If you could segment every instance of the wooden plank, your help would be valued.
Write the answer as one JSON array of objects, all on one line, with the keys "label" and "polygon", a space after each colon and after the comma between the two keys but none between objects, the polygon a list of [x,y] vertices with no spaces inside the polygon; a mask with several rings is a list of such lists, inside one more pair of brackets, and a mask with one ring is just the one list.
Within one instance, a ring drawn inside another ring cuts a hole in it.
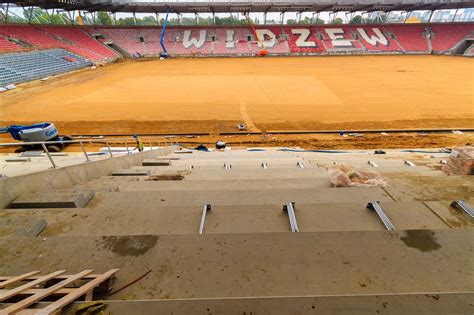
[{"label": "wooden plank", "polygon": [[27,273],[9,278],[4,281],[0,282],[0,288],[4,287],[6,286],[17,282],[28,278],[37,274],[41,272],[39,271],[33,271],[28,273]]},{"label": "wooden plank", "polygon": [[97,278],[78,288],[73,292],[69,294],[54,302],[45,308],[39,310],[37,314],[40,315],[53,314],[60,310],[64,307],[78,298],[92,290],[96,287],[119,271],[121,269],[112,269],[97,277]]},{"label": "wooden plank", "polygon": [[[61,280],[66,279],[72,276],[74,274],[61,274],[54,278]],[[94,273],[83,277],[83,279],[94,279],[101,275],[102,274],[94,274]],[[41,275],[33,275],[23,279],[26,280],[35,280],[41,277]],[[0,281],[8,280],[14,277],[12,276],[0,276]]]},{"label": "wooden plank", "polygon": [[[62,288],[54,292],[54,294],[59,295],[65,295],[70,293],[77,288],[67,287],[69,288]],[[17,294],[17,296],[20,295],[32,295],[42,291],[46,289],[42,288],[39,288],[41,289],[29,289]],[[8,289],[0,289],[0,295],[9,291]]]},{"label": "wooden plank", "polygon": [[0,295],[0,302],[9,298],[15,295],[33,287],[46,281],[56,277],[57,276],[67,271],[65,270],[61,270],[57,271],[41,277],[35,280],[18,287],[13,289],[9,290],[5,293]]},{"label": "wooden plank", "polygon": [[85,270],[81,272],[52,286],[45,289],[40,292],[18,302],[2,310],[2,314],[4,313],[8,315],[13,314],[29,306],[30,305],[35,303],[48,296],[55,291],[75,281],[81,279],[85,275],[89,274],[93,272],[93,270]]}]

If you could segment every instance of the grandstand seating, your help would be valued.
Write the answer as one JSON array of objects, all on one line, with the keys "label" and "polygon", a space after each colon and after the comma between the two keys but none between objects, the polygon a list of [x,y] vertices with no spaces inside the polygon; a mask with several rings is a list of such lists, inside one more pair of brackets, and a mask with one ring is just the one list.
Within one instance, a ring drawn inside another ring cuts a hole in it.
[{"label": "grandstand seating", "polygon": [[432,49],[435,51],[442,52],[450,50],[455,45],[465,37],[469,34],[474,32],[474,28],[470,25],[453,25],[448,28],[444,28],[439,25],[435,25],[430,27],[431,31],[433,32],[432,41]]},{"label": "grandstand seating", "polygon": [[105,59],[112,59],[117,57],[117,54],[111,50],[90,37],[90,35],[80,29],[76,28],[52,27],[44,27],[40,30],[55,37],[66,41],[71,43],[67,48],[72,51],[81,55],[91,60],[95,61],[99,61]]},{"label": "grandstand seating", "polygon": [[86,59],[62,49],[50,49],[45,50],[5,54],[0,54],[0,87],[12,83],[16,83],[38,79],[83,68],[93,64]]},{"label": "grandstand seating", "polygon": [[[351,28],[352,27],[346,26],[339,25],[332,27],[310,27],[311,31],[322,36],[324,45],[328,51],[347,50],[358,50],[362,49],[362,44],[355,37]],[[330,37],[330,30],[337,30],[336,36],[341,39],[337,39],[342,43],[339,46],[334,43],[338,40],[333,41]],[[343,45],[345,41],[349,45]],[[339,32],[340,29],[343,32]]]},{"label": "grandstand seating", "polygon": [[141,54],[145,54],[145,47],[140,41],[136,30],[131,28],[120,29],[106,28],[102,28],[98,30],[94,28],[91,32],[98,32],[105,36],[108,39],[112,40],[113,42],[132,55],[137,52]]},{"label": "grandstand seating", "polygon": [[[111,50],[92,38],[80,29],[72,27],[60,27],[15,25],[0,26],[0,33],[1,35],[21,41],[33,48],[47,49],[52,48],[62,48],[80,55],[90,60],[97,62],[119,57],[118,54]],[[0,51],[6,51],[6,49],[1,49]]]},{"label": "grandstand seating", "polygon": [[[266,31],[269,37],[263,39],[276,44],[267,45],[266,49],[271,55],[304,54],[373,53],[429,53],[431,48],[433,52],[442,53],[449,52],[459,42],[474,31],[474,23],[461,23],[445,24],[415,24],[355,25],[320,25],[306,26],[286,25],[256,26],[257,31],[261,34]],[[62,48],[96,62],[117,58],[119,54],[102,43],[110,42],[132,55],[138,52],[143,55],[157,56],[163,51],[160,42],[161,28],[149,26],[145,27],[113,27],[107,26],[85,27],[4,25],[0,29],[0,53],[30,49]],[[261,49],[253,30],[247,26],[220,27],[172,26],[167,29],[164,39],[168,52],[173,55],[256,55]],[[99,40],[92,38],[91,34],[104,36]],[[8,38],[18,40],[19,44],[12,42]],[[203,35],[200,43],[196,42],[201,36],[201,30]],[[185,34],[189,34],[189,38],[185,39]]]},{"label": "grandstand seating", "polygon": [[374,26],[369,27],[363,26],[355,26],[351,27],[352,33],[357,35],[357,36],[367,50],[368,51],[374,51],[389,52],[402,51],[402,49],[390,35],[383,27]]},{"label": "grandstand seating", "polygon": [[[425,26],[419,25],[386,25],[386,28],[390,33],[395,35],[397,41],[401,44],[405,51],[412,52],[428,52],[428,41],[423,34],[425,31]],[[448,28],[450,26],[445,26]]]},{"label": "grandstand seating", "polygon": [[19,45],[12,42],[1,36],[0,37],[0,52],[4,51],[6,52],[11,51],[15,51],[23,49],[21,48],[23,47]]},{"label": "grandstand seating", "polygon": [[316,33],[310,28],[306,27],[295,28],[298,29],[308,29],[309,33],[309,38],[301,38],[309,42],[313,42],[315,44],[307,44],[315,47],[302,47],[298,46],[297,42],[302,31],[293,31],[294,27],[286,27],[282,27],[282,34],[288,38],[287,42],[290,50],[293,53],[320,53],[325,50],[322,41],[316,37]]}]

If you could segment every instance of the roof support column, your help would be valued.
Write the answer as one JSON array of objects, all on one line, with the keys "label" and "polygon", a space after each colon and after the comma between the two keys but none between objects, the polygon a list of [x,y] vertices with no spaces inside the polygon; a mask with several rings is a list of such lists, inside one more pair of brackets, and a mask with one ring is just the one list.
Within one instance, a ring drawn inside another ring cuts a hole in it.
[{"label": "roof support column", "polygon": [[406,22],[411,15],[412,13],[412,11],[408,12],[407,11],[407,15],[404,20],[404,23],[406,23]]},{"label": "roof support column", "polygon": [[155,12],[155,16],[156,20],[158,26],[160,26],[160,21],[158,12]]},{"label": "roof support column", "polygon": [[195,17],[196,25],[199,25],[200,20],[199,22],[199,16],[197,12],[195,12]]},{"label": "roof support column", "polygon": [[280,14],[280,24],[283,24],[284,23],[284,19],[285,11],[282,11]]},{"label": "roof support column", "polygon": [[6,5],[5,14],[5,23],[8,23],[9,11],[9,4],[11,3],[7,3]]},{"label": "roof support column", "polygon": [[351,18],[347,16],[352,13],[350,12],[346,12],[344,18],[344,22],[345,24],[349,24],[351,20]]},{"label": "roof support column", "polygon": [[[58,9],[56,9],[56,16],[57,14],[63,24],[65,25],[67,24],[62,15],[60,14],[59,13]],[[53,10],[53,15],[54,13],[54,8]]]},{"label": "roof support column", "polygon": [[181,13],[177,13],[178,25],[181,25]]},{"label": "roof support column", "polygon": [[48,18],[50,24],[53,24],[52,14],[53,14],[54,14],[54,10],[53,8],[52,13],[51,15],[48,10],[49,9],[45,9],[46,14]]},{"label": "roof support column", "polygon": [[134,25],[137,25],[136,12],[133,12]]},{"label": "roof support column", "polygon": [[33,7],[31,7],[30,14],[28,14],[28,10],[24,8],[26,7],[22,6],[23,10],[23,14],[27,19],[28,24],[31,24],[31,19]]},{"label": "roof support column", "polygon": [[264,12],[263,17],[263,24],[266,25],[267,23],[267,12]]},{"label": "roof support column", "polygon": [[215,13],[213,10],[212,15],[213,25],[216,25],[216,20]]},{"label": "roof support column", "polygon": [[430,13],[428,20],[428,23],[431,23],[433,15],[434,15],[434,11],[436,10],[431,10]]},{"label": "roof support column", "polygon": [[450,22],[454,22],[458,13],[459,8],[457,8],[453,17],[452,21]]}]

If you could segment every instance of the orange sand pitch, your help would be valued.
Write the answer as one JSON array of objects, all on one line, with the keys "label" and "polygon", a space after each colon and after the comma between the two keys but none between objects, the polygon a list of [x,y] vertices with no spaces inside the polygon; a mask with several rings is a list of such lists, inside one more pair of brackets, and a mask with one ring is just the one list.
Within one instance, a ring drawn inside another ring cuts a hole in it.
[{"label": "orange sand pitch", "polygon": [[472,127],[474,120],[474,61],[468,58],[431,56],[349,56],[339,57],[246,58],[153,60],[143,62],[126,62],[58,77],[47,81],[21,85],[16,90],[0,94],[0,121],[46,121],[61,122],[137,120],[156,121],[245,121],[253,129],[316,129],[327,124],[357,128],[380,128],[369,122],[376,122],[403,129],[406,125],[389,125],[395,121],[410,121],[411,126],[424,127],[417,121],[429,122],[430,127],[450,127],[458,121],[459,127]]}]

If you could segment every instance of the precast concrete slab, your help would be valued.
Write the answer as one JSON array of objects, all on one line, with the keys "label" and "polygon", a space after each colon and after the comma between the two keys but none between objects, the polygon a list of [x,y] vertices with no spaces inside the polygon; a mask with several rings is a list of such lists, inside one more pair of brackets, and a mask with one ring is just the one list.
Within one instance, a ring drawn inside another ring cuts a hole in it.
[{"label": "precast concrete slab", "polygon": [[[232,298],[212,299],[173,299],[130,301],[108,300],[106,303],[110,312],[116,315],[126,315],[130,314],[145,315],[152,313],[158,313],[179,315],[198,314],[272,314],[276,315],[299,314],[303,315],[319,313],[328,314],[353,314],[357,315],[368,314],[387,314],[391,315],[408,314],[430,315],[435,314],[472,314],[474,310],[472,303],[474,299],[474,293],[443,293],[433,292],[422,294],[396,294],[336,296],[271,297]],[[78,301],[73,307],[81,305]]]},{"label": "precast concrete slab", "polygon": [[[222,168],[216,169],[200,169],[198,168],[190,170],[181,170],[180,173],[184,172],[185,180],[209,180],[232,179],[269,179],[284,180],[290,178],[314,178],[318,177],[323,178],[328,178],[326,170],[317,168],[308,168],[300,169],[302,168],[279,169],[266,169],[260,168],[249,170],[242,169],[240,170],[232,170],[234,169],[226,170],[222,165]],[[155,175],[170,174],[170,170],[166,171],[162,170],[151,170],[151,175]]]},{"label": "precast concrete slab", "polygon": [[25,217],[10,217],[6,218],[0,217],[0,236],[2,237],[6,236],[21,237],[33,237],[38,236],[41,232],[45,230],[47,226],[47,222],[44,218],[38,217],[39,218],[31,217]]},{"label": "precast concrete slab", "polygon": [[[45,218],[48,222],[48,227],[41,236],[133,235],[154,234],[197,234],[202,214],[202,206],[161,206],[154,208],[86,208],[73,212],[69,209],[50,209],[14,211],[4,211],[0,214],[0,218],[11,219]],[[231,206],[215,205],[206,215],[204,230],[205,234],[238,233],[261,233],[290,232],[289,218],[286,212],[282,211],[282,203],[272,205],[259,205]],[[319,204],[296,204],[295,212],[300,232],[355,231],[380,231],[385,230],[383,223],[374,211],[367,209],[366,204],[348,203],[323,203]],[[423,203],[413,202],[400,203],[386,202],[380,204],[397,230],[420,229],[445,229],[450,228],[438,216],[430,211]],[[11,226],[22,224],[11,221]]]},{"label": "precast concrete slab", "polygon": [[116,183],[121,191],[181,191],[185,193],[190,190],[229,190],[233,191],[240,190],[249,190],[254,189],[258,190],[267,189],[317,189],[332,186],[328,178],[291,178],[285,180],[263,179],[239,179],[205,180],[200,181],[198,180],[148,180],[128,182]]},{"label": "precast concrete slab", "polygon": [[[474,218],[470,217],[466,212],[454,208],[450,206],[450,205],[453,200],[442,200],[438,201],[425,201],[424,204],[429,208],[442,220],[451,228],[474,228]],[[471,206],[474,205],[474,198],[466,199],[466,200]]]},{"label": "precast concrete slab", "polygon": [[18,209],[39,208],[84,208],[96,194],[92,191],[75,191],[62,192],[51,192],[37,193],[23,194],[10,203],[10,208]]},{"label": "precast concrete slab", "polygon": [[103,193],[97,193],[97,197],[87,207],[106,208],[132,208],[136,207],[149,208],[156,208],[162,206],[201,206],[207,203],[214,205],[248,205],[283,204],[292,201],[299,203],[339,203],[350,202],[363,204],[375,200],[385,202],[394,200],[380,187],[350,187],[348,188],[295,189],[253,190],[242,190],[238,191],[220,190],[195,190],[183,192],[181,191],[160,191],[156,192],[148,191],[130,191]]},{"label": "precast concrete slab", "polygon": [[130,283],[148,270],[153,270],[138,283],[127,287],[113,296],[114,299],[160,299],[291,296],[365,294],[393,294],[443,292],[474,292],[472,273],[474,265],[473,229],[448,229],[440,230],[302,233],[214,234],[192,235],[161,235],[78,237],[16,238],[0,237],[2,256],[0,263],[0,274],[15,275],[35,270],[48,272],[62,268],[72,272],[83,270],[85,261],[89,268],[98,272],[119,267],[117,289]]},{"label": "precast concrete slab", "polygon": [[468,199],[474,195],[474,185],[456,185],[452,186],[450,185],[448,180],[445,185],[436,185],[432,186],[429,184],[411,184],[406,181],[392,181],[388,180],[389,184],[383,189],[397,201],[425,201],[457,199]]}]

